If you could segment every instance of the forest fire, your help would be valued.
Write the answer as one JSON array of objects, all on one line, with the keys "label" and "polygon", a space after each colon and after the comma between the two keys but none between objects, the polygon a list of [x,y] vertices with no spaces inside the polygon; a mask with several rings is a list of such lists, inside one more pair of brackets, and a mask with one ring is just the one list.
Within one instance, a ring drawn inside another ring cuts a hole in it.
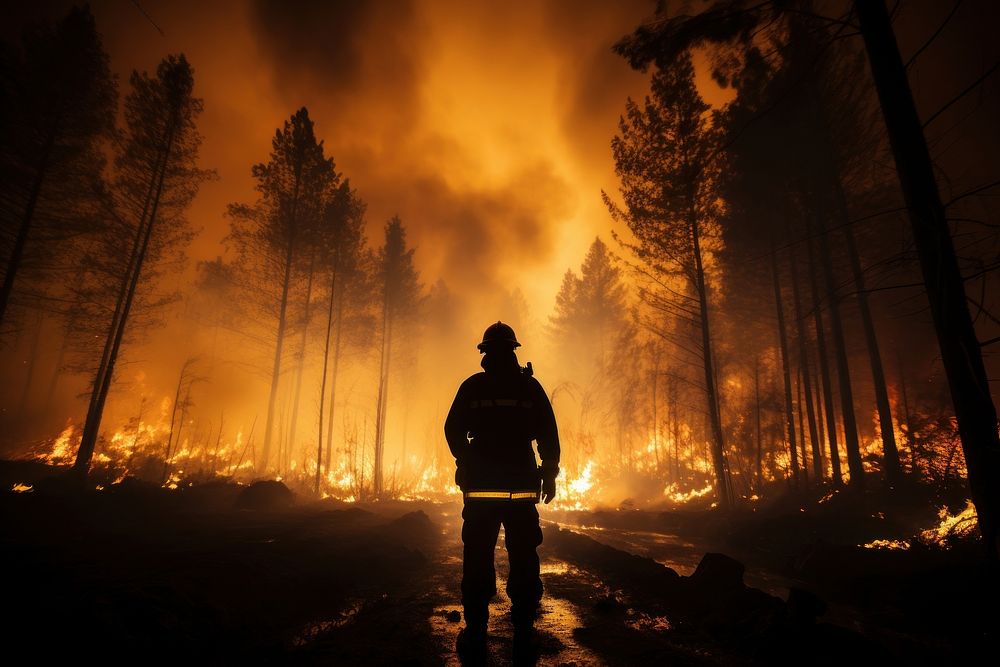
[{"label": "forest fire", "polygon": [[132,661],[171,649],[210,663],[435,664],[859,663],[959,662],[996,644],[996,598],[1000,552],[1000,435],[994,398],[1000,340],[1000,127],[998,7],[984,0],[922,6],[878,0],[525,3],[373,2],[80,3],[56,0],[5,5],[0,23],[0,369],[0,530],[19,648],[55,646],[45,628],[63,628],[76,660]]},{"label": "forest fire", "polygon": [[688,501],[706,496],[712,493],[713,489],[712,485],[708,484],[704,487],[700,489],[696,489],[686,492],[678,491],[675,483],[670,483],[664,490],[664,495],[672,502],[676,504],[682,504]]},{"label": "forest fire", "polygon": [[977,518],[975,506],[970,500],[966,500],[965,508],[953,515],[947,507],[943,507],[937,512],[939,521],[935,526],[922,530],[911,539],[876,539],[862,545],[865,549],[888,550],[905,550],[910,548],[915,541],[925,546],[946,549],[951,548],[956,541],[967,540],[973,535],[977,527]]},{"label": "forest fire", "polygon": [[976,509],[971,501],[967,501],[964,509],[955,515],[951,514],[946,507],[941,508],[938,515],[941,521],[936,527],[925,530],[920,533],[920,539],[927,544],[935,544],[941,546],[947,546],[950,540],[957,538],[968,537],[972,535],[977,527],[977,520]]}]

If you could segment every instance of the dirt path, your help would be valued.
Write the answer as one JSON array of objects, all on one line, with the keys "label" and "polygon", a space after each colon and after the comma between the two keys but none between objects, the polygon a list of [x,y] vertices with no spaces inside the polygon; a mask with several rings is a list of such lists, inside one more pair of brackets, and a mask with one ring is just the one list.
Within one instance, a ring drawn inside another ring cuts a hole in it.
[{"label": "dirt path", "polygon": [[[311,664],[462,664],[455,650],[458,633],[465,626],[461,618],[460,589],[462,562],[458,508],[443,508],[431,518],[441,534],[440,546],[432,556],[421,578],[403,589],[384,594],[371,590],[349,605],[347,613],[332,619],[318,619],[303,630],[296,654],[300,662]],[[707,650],[677,647],[668,636],[672,626],[669,619],[637,609],[622,592],[609,589],[597,575],[549,552],[544,544],[540,550],[545,594],[536,624],[538,653],[536,665],[624,665],[643,664],[648,656],[672,655],[677,664],[718,664]],[[504,592],[508,569],[502,531],[496,553],[498,594],[490,606],[488,665],[512,665],[512,628],[509,618],[510,604]]]},{"label": "dirt path", "polygon": [[[539,649],[538,665],[602,665],[608,662],[575,640],[574,630],[581,627],[583,610],[566,593],[571,587],[596,593],[601,590],[600,584],[563,561],[547,556],[542,550],[542,576],[546,586],[546,593],[536,626]],[[440,518],[445,541],[435,566],[431,589],[436,600],[431,625],[434,637],[442,649],[443,665],[461,665],[454,651],[457,636],[464,623],[458,620],[461,609],[459,588],[462,570],[462,544],[456,537],[460,534],[460,519],[451,513]],[[502,546],[504,537],[502,531],[496,553],[498,594],[490,606],[489,637],[489,664],[502,665],[511,663],[513,629],[509,620],[510,602],[504,592],[508,571],[506,553]],[[567,586],[566,580],[572,580],[575,586]]]}]

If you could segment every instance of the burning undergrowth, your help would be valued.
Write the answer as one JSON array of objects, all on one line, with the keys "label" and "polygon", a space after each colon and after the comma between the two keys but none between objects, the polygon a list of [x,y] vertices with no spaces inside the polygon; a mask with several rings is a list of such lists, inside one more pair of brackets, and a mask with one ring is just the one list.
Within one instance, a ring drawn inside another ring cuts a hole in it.
[{"label": "burning undergrowth", "polygon": [[[230,434],[222,426],[201,428],[184,420],[172,421],[169,399],[164,399],[158,409],[134,418],[99,439],[91,463],[90,484],[99,490],[109,489],[130,479],[172,490],[196,487],[208,483],[231,483],[244,486],[266,478],[282,482],[302,498],[358,502],[374,499],[373,463],[362,442],[349,441],[335,449],[328,465],[317,475],[315,460],[290,458],[284,470],[265,474],[257,470],[259,438],[254,421]],[[587,512],[603,508],[624,511],[709,511],[717,506],[717,491],[704,444],[659,434],[624,461],[611,456],[582,457],[572,442],[566,445],[568,460],[563,465],[556,500],[545,509],[557,512]],[[780,473],[781,461],[776,468],[764,466],[757,477],[745,466],[734,466],[730,491],[738,501],[739,509],[754,512],[768,503],[790,501],[803,511],[838,505],[838,490],[823,483],[799,491]],[[922,517],[907,524],[905,533],[895,529],[870,532],[856,543],[870,549],[905,549],[915,542],[943,547],[974,532],[975,513],[964,497],[951,494],[936,518]],[[454,466],[442,444],[440,456],[425,460],[411,454],[405,466],[396,461],[387,467],[381,498],[411,501],[457,502],[461,496],[454,483]],[[920,433],[900,434],[902,441],[920,442],[920,456],[903,445],[900,453],[912,462],[911,478],[927,479],[923,493],[932,485],[939,490],[951,488],[964,473],[960,451],[956,456],[954,441],[923,427]],[[33,443],[19,458],[61,469],[73,465],[81,436],[81,426],[69,421],[55,437]],[[28,493],[32,479],[14,479],[6,488]],[[935,461],[939,475],[923,469]],[[876,517],[884,508],[876,507],[869,513]],[[894,494],[885,496],[890,507]]]},{"label": "burning undergrowth", "polygon": [[964,508],[959,511],[952,513],[947,506],[941,507],[938,512],[939,522],[935,525],[922,530],[911,538],[899,539],[878,538],[862,545],[865,549],[888,550],[907,550],[916,544],[924,547],[949,548],[954,545],[978,539],[978,519],[976,509],[972,501],[967,499]]},{"label": "burning undergrowth", "polygon": [[[273,478],[306,497],[330,498],[351,503],[372,498],[372,471],[363,454],[350,448],[341,449],[328,471],[322,471],[317,480],[315,463],[292,461],[285,473],[265,476],[255,470],[254,461],[256,451],[253,428],[246,435],[240,430],[230,439],[220,432],[186,436],[182,428],[171,428],[167,419],[146,421],[135,419],[99,440],[91,462],[90,481],[103,490],[130,478],[174,490],[220,480],[245,485],[260,479]],[[714,502],[714,490],[707,467],[693,464],[680,477],[665,484],[660,469],[649,461],[641,461],[625,471],[613,461],[589,459],[578,464],[564,467],[553,509],[575,511],[610,505],[625,508],[711,507]],[[435,460],[423,466],[415,458],[409,467],[417,472],[406,477],[391,469],[383,497],[414,501],[429,500],[447,502],[459,499],[451,461]],[[62,469],[73,465],[82,432],[77,424],[69,422],[56,437],[35,443],[19,458]],[[165,406],[161,412],[164,417],[169,413]]]}]

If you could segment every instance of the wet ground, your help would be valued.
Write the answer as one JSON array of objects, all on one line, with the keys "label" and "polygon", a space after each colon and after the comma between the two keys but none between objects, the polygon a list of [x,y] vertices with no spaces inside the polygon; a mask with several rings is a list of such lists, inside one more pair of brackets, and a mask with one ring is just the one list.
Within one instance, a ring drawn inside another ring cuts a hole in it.
[{"label": "wet ground", "polygon": [[[541,569],[547,592],[536,626],[539,660],[540,664],[569,665],[601,665],[609,662],[576,640],[573,632],[582,626],[583,605],[607,595],[607,591],[598,578],[546,553],[544,547],[541,551]],[[442,650],[443,665],[457,665],[462,664],[454,650],[459,632],[464,623],[456,621],[461,613],[459,584],[462,570],[462,545],[455,538],[460,535],[460,519],[450,507],[441,517],[443,544],[435,569],[434,592],[441,604],[435,607],[432,628]],[[513,647],[512,641],[513,629],[510,622],[510,602],[505,593],[508,566],[503,544],[504,536],[501,530],[496,557],[498,578],[496,599],[491,603],[488,646],[490,663],[499,665],[511,663]]]}]

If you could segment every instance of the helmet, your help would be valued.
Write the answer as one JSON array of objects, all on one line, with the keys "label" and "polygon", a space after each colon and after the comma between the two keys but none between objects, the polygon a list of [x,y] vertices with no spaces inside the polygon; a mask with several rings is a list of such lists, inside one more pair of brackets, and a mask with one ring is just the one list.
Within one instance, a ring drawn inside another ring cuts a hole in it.
[{"label": "helmet", "polygon": [[511,326],[498,321],[490,326],[484,331],[482,342],[477,345],[477,349],[481,352],[485,352],[487,348],[495,346],[506,347],[513,349],[521,346],[517,340],[514,331]]}]

